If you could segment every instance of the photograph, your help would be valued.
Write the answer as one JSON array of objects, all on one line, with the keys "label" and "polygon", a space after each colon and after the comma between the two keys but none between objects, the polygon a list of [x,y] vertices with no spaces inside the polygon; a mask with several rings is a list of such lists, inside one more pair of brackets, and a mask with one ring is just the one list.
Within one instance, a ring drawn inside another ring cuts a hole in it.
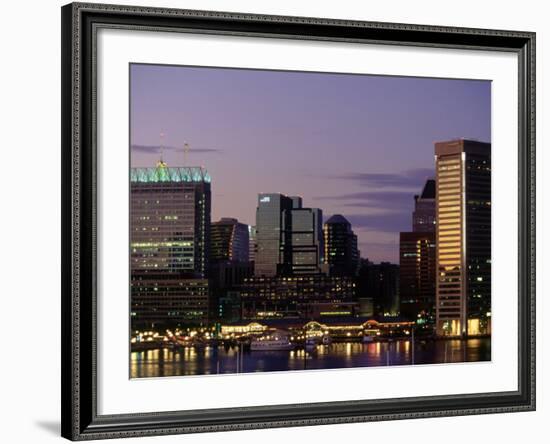
[{"label": "photograph", "polygon": [[[536,52],[538,24],[528,6],[508,14],[464,6],[450,21],[441,9],[403,2],[403,9],[381,4],[387,15],[359,7],[348,11],[295,7],[285,10],[278,1],[276,8],[235,6],[225,11],[162,6],[73,3],[61,7],[61,436],[71,440],[130,438],[235,431],[235,439],[280,436],[262,429],[280,429],[282,440],[311,439],[322,424],[322,442],[338,440],[344,427],[375,440],[387,440],[389,423],[396,440],[425,439],[423,422],[431,418],[443,439],[460,439],[448,431],[465,427],[478,437],[510,436],[498,423],[495,413],[531,412],[537,408],[536,292],[537,286],[536,197]],[[511,430],[533,429],[527,415],[513,415]],[[29,199],[32,214],[47,214],[45,199]],[[19,179],[14,184],[27,184],[34,197],[46,183]],[[17,222],[33,225],[26,233],[35,233],[36,217],[16,217]],[[30,382],[36,366],[25,366]],[[38,152],[53,160],[37,141]],[[39,316],[53,325],[53,314]],[[480,427],[462,426],[472,420]]]},{"label": "photograph", "polygon": [[491,152],[491,79],[442,78],[130,63],[129,74],[129,297],[128,329],[130,379],[393,366],[438,365],[491,361]]}]

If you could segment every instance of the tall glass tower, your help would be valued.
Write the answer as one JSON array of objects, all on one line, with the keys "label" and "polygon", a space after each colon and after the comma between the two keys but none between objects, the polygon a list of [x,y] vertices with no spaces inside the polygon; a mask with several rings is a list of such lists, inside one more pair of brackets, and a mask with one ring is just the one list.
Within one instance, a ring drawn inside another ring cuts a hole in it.
[{"label": "tall glass tower", "polygon": [[256,247],[254,269],[255,276],[275,276],[278,271],[278,267],[289,260],[289,253],[281,248],[284,243],[284,226],[290,224],[283,219],[287,218],[291,215],[285,210],[291,210],[293,206],[293,200],[285,195],[276,193],[269,194],[259,194],[256,215]]},{"label": "tall glass tower", "polygon": [[450,335],[454,336],[488,334],[491,327],[491,144],[470,140],[460,139],[435,144],[436,168],[436,242],[437,254],[436,309],[436,327],[438,335]]},{"label": "tall glass tower", "polygon": [[202,322],[206,320],[208,309],[208,283],[207,279],[209,256],[211,197],[210,175],[201,167],[167,167],[165,163],[159,162],[156,168],[132,168],[130,182],[130,244],[132,320],[134,324],[149,326],[164,324],[170,325],[191,321]]},{"label": "tall glass tower", "polygon": [[284,240],[285,244],[283,248],[290,248],[290,261],[285,264],[284,272],[287,274],[313,274],[320,273],[324,255],[322,223],[322,210],[317,208],[302,208],[300,207],[285,211],[289,213],[284,218],[285,224],[284,228],[285,232]]},{"label": "tall glass tower", "polygon": [[302,203],[302,198],[297,196],[287,196],[280,194],[259,194],[256,218],[256,248],[254,262],[255,275],[268,277],[279,275],[314,274],[322,272],[323,254],[322,210],[315,208],[303,208]]}]

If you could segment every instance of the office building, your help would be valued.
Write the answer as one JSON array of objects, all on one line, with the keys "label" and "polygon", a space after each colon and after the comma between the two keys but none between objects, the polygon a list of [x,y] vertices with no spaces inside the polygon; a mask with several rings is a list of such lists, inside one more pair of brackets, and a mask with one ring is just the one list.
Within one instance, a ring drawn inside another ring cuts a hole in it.
[{"label": "office building", "polygon": [[230,318],[234,320],[236,317],[240,317],[240,287],[246,278],[250,278],[254,275],[253,262],[225,261],[216,261],[211,264],[210,273],[210,291],[212,315],[213,319],[226,321]]},{"label": "office building", "polygon": [[288,217],[289,213],[284,210],[291,210],[293,206],[293,199],[281,194],[273,193],[271,194],[259,194],[256,215],[256,249],[254,263],[254,271],[256,276],[276,276],[279,266],[289,261],[289,252],[282,250],[281,246],[284,242],[283,238],[284,232],[283,227],[289,223],[285,224],[284,217]]},{"label": "office building", "polygon": [[336,214],[329,218],[324,225],[324,235],[325,261],[329,266],[329,271],[331,276],[353,276],[357,275],[359,264],[359,253],[357,245],[357,237],[354,233],[350,224],[344,216]]},{"label": "office building", "polygon": [[405,317],[416,321],[420,323],[433,325],[435,321],[435,306],[436,272],[435,262],[436,258],[436,251],[435,232],[400,232],[399,292],[400,302],[400,314]]},{"label": "office building", "polygon": [[435,180],[427,179],[421,194],[414,196],[414,210],[412,214],[412,232],[400,232],[400,266],[399,270],[400,276],[399,280],[400,314],[428,327],[432,328],[435,322],[436,263],[436,248],[435,235],[436,222],[435,199]]},{"label": "office building", "polygon": [[278,275],[311,274],[323,272],[323,253],[322,210],[314,208],[303,208],[302,197],[277,194],[259,194],[256,221],[256,245],[254,261],[255,275],[268,277]]},{"label": "office building", "polygon": [[131,321],[132,329],[159,329],[177,326],[207,325],[211,311],[208,280],[188,277],[184,278],[178,277],[177,274],[146,272],[141,270],[131,274]]},{"label": "office building", "polygon": [[358,293],[360,299],[371,299],[374,315],[379,317],[396,316],[399,314],[399,265],[386,262],[382,262],[378,264],[373,263],[366,259],[362,259],[357,277]]},{"label": "office building", "polygon": [[315,208],[303,208],[300,206],[289,210],[285,210],[286,214],[283,218],[285,224],[283,228],[284,232],[282,249],[290,251],[290,260],[281,270],[282,274],[292,275],[299,274],[315,274],[323,271],[323,257],[324,253],[323,240],[322,210]]},{"label": "office building", "polygon": [[232,218],[223,218],[219,221],[211,223],[210,240],[210,262],[226,261],[249,262],[249,226],[240,222],[236,219]]},{"label": "office building", "polygon": [[208,311],[208,279],[211,199],[210,176],[202,167],[178,167],[170,168],[161,160],[155,168],[131,168],[130,189],[130,249],[132,326],[176,325],[183,323],[206,323]]},{"label": "office building", "polygon": [[437,223],[436,230],[437,254],[436,319],[437,334],[456,336],[487,334],[491,332],[491,147],[489,143],[460,139],[435,144],[436,166],[436,211]]},{"label": "office building", "polygon": [[240,292],[243,319],[319,319],[324,317],[345,316],[353,316],[358,313],[358,305],[355,295],[355,283],[353,278],[342,276],[331,277],[321,274],[294,276],[254,277],[245,279],[241,287]]},{"label": "office building", "polygon": [[218,311],[216,317],[219,322],[228,323],[232,323],[237,322],[241,320],[241,299],[239,291],[228,290],[223,296],[219,298],[218,303]]}]

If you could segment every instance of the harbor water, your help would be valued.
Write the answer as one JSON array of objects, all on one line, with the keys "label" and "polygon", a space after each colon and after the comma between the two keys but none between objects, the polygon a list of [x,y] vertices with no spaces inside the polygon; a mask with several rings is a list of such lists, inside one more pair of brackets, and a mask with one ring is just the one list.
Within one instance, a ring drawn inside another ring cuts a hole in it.
[{"label": "harbor water", "polygon": [[491,338],[469,338],[471,339],[433,340],[417,340],[413,349],[411,340],[398,340],[391,342],[379,342],[365,343],[351,342],[333,343],[329,345],[319,345],[310,350],[299,349],[288,351],[251,351],[238,346],[229,347],[219,346],[208,346],[200,348],[186,347],[175,349],[157,349],[131,352],[130,378],[221,374],[346,368],[396,365],[445,364],[464,362],[491,361]]}]

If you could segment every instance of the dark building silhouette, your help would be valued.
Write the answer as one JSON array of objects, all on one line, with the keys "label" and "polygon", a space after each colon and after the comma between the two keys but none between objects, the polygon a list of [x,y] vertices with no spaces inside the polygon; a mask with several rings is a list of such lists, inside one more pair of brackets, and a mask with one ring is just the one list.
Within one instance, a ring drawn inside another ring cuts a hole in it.
[{"label": "dark building silhouette", "polygon": [[421,324],[433,325],[435,321],[435,289],[436,285],[435,264],[436,252],[435,233],[429,232],[401,232],[400,237],[399,292],[401,309],[400,314],[409,319],[416,320]]},{"label": "dark building silhouette", "polygon": [[451,336],[487,334],[491,332],[491,144],[470,140],[460,139],[435,144],[436,166],[436,204],[437,226],[436,230],[437,252],[436,325],[438,334]]},{"label": "dark building silhouette", "polygon": [[[399,266],[386,262],[375,264],[366,259],[362,258],[357,280],[358,294],[360,299],[371,299],[374,315],[378,317],[397,316],[399,311]],[[363,303],[370,305],[370,300]]]},{"label": "dark building silhouette", "polygon": [[249,261],[250,240],[249,235],[249,226],[233,218],[224,218],[211,224],[210,269],[209,273],[211,292],[211,302],[212,318],[219,321],[232,322],[240,319],[240,294],[238,290],[244,279],[253,276],[253,263]]},{"label": "dark building silhouette", "polygon": [[211,224],[210,243],[210,262],[227,261],[249,262],[249,229],[248,225],[238,222],[238,220],[233,218],[224,218]]},{"label": "dark building silhouette", "polygon": [[249,226],[249,261],[253,262],[255,261],[256,251],[256,227],[254,226]]},{"label": "dark building silhouette", "polygon": [[435,322],[436,257],[435,232],[436,224],[435,201],[435,180],[430,179],[425,182],[421,195],[414,196],[415,206],[412,217],[413,232],[400,232],[400,266],[399,270],[400,276],[399,282],[400,304],[400,314],[419,323],[431,328]]},{"label": "dark building silhouette", "polygon": [[234,261],[220,261],[212,262],[209,275],[210,275],[211,304],[212,318],[222,321],[231,322],[240,319],[241,306],[240,289],[245,279],[253,277],[254,271],[253,262]]},{"label": "dark building silhouette", "polygon": [[155,168],[131,168],[130,201],[131,320],[134,328],[158,326],[163,325],[198,324],[208,322],[209,292],[208,280],[211,198],[210,175],[201,167],[181,167],[169,168],[161,159]]},{"label": "dark building silhouette", "polygon": [[242,318],[241,314],[242,310],[242,307],[240,291],[236,290],[228,290],[218,299],[218,303],[216,317],[219,322],[230,323],[239,322]]},{"label": "dark building silhouette", "polygon": [[356,276],[359,264],[359,253],[357,245],[357,237],[352,230],[351,224],[341,215],[333,215],[324,223],[324,235],[325,261],[329,266],[329,272],[331,276]]}]

